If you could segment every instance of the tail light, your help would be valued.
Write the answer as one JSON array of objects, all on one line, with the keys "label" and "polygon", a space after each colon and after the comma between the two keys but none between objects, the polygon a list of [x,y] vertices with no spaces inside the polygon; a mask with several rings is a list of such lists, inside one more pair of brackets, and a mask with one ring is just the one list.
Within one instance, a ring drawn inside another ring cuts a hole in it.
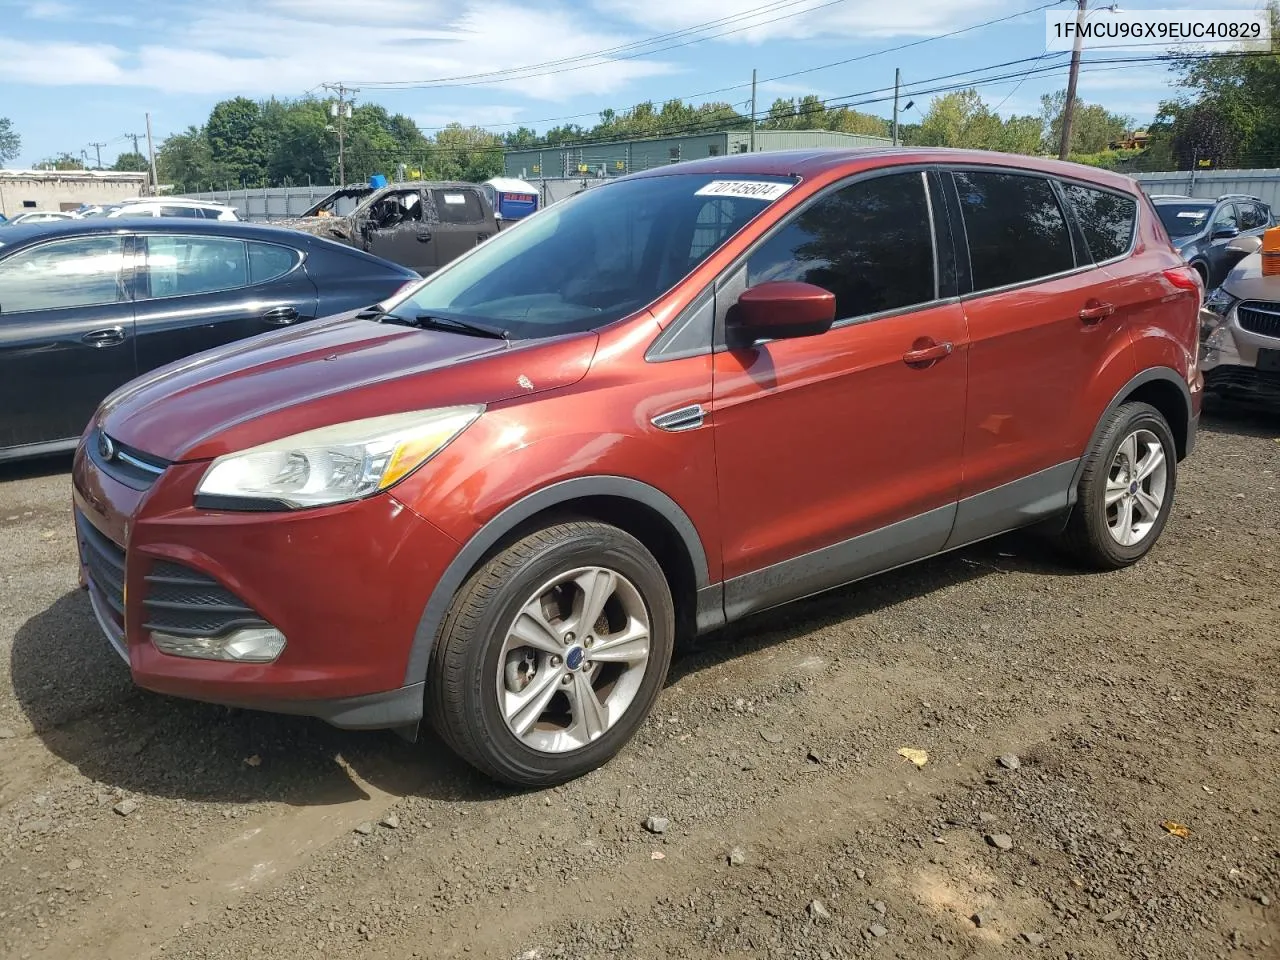
[{"label": "tail light", "polygon": [[1195,292],[1202,297],[1204,289],[1202,280],[1198,271],[1188,265],[1184,265],[1163,270],[1164,277],[1177,288]]}]

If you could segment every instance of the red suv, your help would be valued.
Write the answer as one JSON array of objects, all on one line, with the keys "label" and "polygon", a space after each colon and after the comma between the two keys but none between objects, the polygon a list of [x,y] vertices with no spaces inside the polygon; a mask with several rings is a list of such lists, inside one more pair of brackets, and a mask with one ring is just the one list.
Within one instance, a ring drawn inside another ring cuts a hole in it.
[{"label": "red suv", "polygon": [[1036,525],[1057,534],[1090,566],[1114,569],[1137,561],[1156,543],[1172,507],[1178,463],[1192,450],[1203,388],[1197,361],[1198,275],[1175,253],[1153,209],[1130,179],[1082,166],[974,151],[882,149],[726,156],[648,171],[581,193],[503,231],[422,283],[378,306],[216,349],[131,383],[106,400],[81,439],[73,471],[83,578],[100,625],[143,688],[200,700],[321,717],[341,727],[415,730],[424,714],[457,752],[490,776],[526,786],[559,783],[605,763],[632,736],[660,694],[675,638],[1014,529]]}]

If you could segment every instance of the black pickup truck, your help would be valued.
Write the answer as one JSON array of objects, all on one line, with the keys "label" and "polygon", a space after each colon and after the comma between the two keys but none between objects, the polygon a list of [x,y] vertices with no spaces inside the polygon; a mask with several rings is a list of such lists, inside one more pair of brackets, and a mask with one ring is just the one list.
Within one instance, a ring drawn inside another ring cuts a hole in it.
[{"label": "black pickup truck", "polygon": [[363,184],[349,186],[333,191],[298,218],[275,221],[276,225],[289,227],[344,243],[415,270],[425,277],[497,232],[498,227],[493,208],[479,187],[470,183],[423,181],[398,183],[378,188]]}]

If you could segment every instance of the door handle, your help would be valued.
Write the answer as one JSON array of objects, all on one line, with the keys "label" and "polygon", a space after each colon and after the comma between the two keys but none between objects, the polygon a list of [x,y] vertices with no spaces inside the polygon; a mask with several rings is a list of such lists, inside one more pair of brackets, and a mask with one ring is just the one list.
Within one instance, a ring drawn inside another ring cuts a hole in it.
[{"label": "door handle", "polygon": [[125,336],[123,328],[116,326],[88,332],[82,336],[82,342],[95,347],[104,347],[118,345],[124,342]]},{"label": "door handle", "polygon": [[952,353],[953,347],[952,342],[941,342],[910,350],[903,355],[903,361],[909,365],[929,364],[947,357]]},{"label": "door handle", "polygon": [[432,238],[432,232],[426,230],[417,231],[416,238],[419,242],[429,242]]},{"label": "door handle", "polygon": [[1101,303],[1095,300],[1090,300],[1086,306],[1079,311],[1079,319],[1088,324],[1094,324],[1115,313],[1115,308],[1113,304],[1107,303]]},{"label": "door handle", "polygon": [[262,319],[269,324],[280,325],[287,325],[296,321],[299,315],[297,310],[290,306],[281,306],[267,310],[263,315]]}]

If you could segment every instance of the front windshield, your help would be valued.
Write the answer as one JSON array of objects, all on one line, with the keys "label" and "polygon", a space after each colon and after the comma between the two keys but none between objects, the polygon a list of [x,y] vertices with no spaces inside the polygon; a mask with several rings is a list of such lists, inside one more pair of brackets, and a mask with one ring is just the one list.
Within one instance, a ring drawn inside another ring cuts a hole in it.
[{"label": "front windshield", "polygon": [[1182,203],[1157,204],[1157,212],[1169,236],[1174,239],[1196,235],[1203,231],[1214,206],[1210,204]]},{"label": "front windshield", "polygon": [[599,328],[647,306],[671,288],[797,182],[795,178],[676,174],[627,180],[592,188],[540,211],[488,240],[471,254],[434,275],[408,299],[390,304],[388,309],[408,320],[420,315],[472,320],[502,328],[514,339],[545,337]]}]

